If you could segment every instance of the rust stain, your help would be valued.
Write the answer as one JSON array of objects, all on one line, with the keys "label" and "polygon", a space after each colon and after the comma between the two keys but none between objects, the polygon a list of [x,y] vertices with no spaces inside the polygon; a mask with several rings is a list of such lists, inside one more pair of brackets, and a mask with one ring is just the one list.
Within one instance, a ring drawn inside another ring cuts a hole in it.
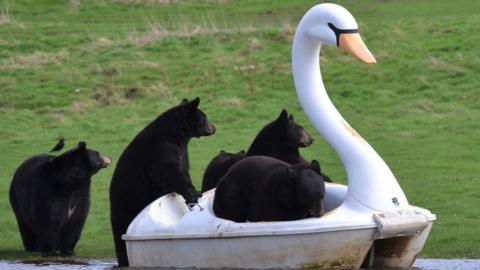
[{"label": "rust stain", "polygon": [[331,215],[336,212],[337,208],[333,209],[333,210],[323,213],[321,217],[325,217]]},{"label": "rust stain", "polygon": [[342,121],[342,123],[346,130],[349,131],[352,136],[360,140],[360,142],[365,143],[367,142],[358,134],[356,130],[351,127],[346,121]]},{"label": "rust stain", "polygon": [[362,260],[361,256],[357,256],[351,257],[352,256],[349,257],[337,258],[333,260],[327,261],[321,263],[317,262],[307,263],[301,264],[300,267],[302,269],[349,269],[358,265],[358,262]]},{"label": "rust stain", "polygon": [[[278,265],[287,265],[292,263],[292,255],[301,251],[303,260],[294,263],[297,265],[293,268],[310,269],[359,269],[371,243],[365,238],[355,239],[355,238],[344,241],[335,242],[335,237],[326,236],[323,245],[312,245],[305,241],[291,242],[285,243],[279,242],[273,246],[281,247],[281,252],[274,252],[270,249],[257,248],[253,247],[255,256],[250,259],[261,262],[274,262]],[[314,237],[319,237],[314,234]],[[340,233],[333,233],[337,235]]]},{"label": "rust stain", "polygon": [[372,243],[367,243],[367,246],[363,241],[353,240],[346,245],[339,246],[327,248],[324,247],[316,251],[323,255],[317,257],[315,260],[308,262],[302,263],[299,265],[301,269],[358,269],[361,265],[365,256],[368,251],[368,246]]}]

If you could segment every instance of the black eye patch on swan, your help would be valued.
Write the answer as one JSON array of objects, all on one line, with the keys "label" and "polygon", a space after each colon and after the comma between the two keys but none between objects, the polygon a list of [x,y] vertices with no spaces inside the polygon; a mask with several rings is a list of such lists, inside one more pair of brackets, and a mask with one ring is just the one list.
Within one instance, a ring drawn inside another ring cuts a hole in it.
[{"label": "black eye patch on swan", "polygon": [[328,23],[329,28],[333,30],[336,36],[336,42],[337,48],[339,45],[339,38],[340,34],[345,33],[357,33],[359,32],[358,29],[340,29],[336,27],[331,23]]}]

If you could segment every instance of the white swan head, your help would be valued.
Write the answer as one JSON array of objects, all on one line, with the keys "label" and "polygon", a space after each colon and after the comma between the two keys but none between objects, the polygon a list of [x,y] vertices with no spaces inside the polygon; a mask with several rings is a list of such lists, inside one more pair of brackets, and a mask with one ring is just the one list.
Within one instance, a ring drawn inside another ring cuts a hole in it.
[{"label": "white swan head", "polygon": [[339,5],[329,3],[318,5],[323,8],[312,9],[306,14],[308,14],[302,22],[306,35],[322,43],[337,46],[351,53],[366,63],[377,63],[374,57],[365,45],[361,37],[358,32],[358,25],[351,13]]}]

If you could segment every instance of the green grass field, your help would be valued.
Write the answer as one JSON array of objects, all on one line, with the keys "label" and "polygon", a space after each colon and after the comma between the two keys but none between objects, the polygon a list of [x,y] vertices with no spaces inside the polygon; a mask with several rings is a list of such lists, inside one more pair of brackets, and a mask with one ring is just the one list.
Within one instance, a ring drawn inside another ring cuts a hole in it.
[{"label": "green grass field", "polygon": [[[276,117],[282,108],[288,109],[317,139],[311,147],[301,151],[305,157],[320,160],[323,170],[338,182],[345,183],[345,173],[339,158],[308,122],[297,100],[291,75],[290,54],[293,31],[304,12],[319,1],[236,0],[162,0],[85,0],[43,1],[0,0],[0,186],[0,258],[37,258],[23,252],[17,226],[8,201],[8,189],[15,169],[27,157],[50,150],[61,135],[67,138],[67,148],[74,147],[79,140],[86,140],[88,146],[117,158],[132,138],[148,123],[166,109],[179,103],[182,98],[201,97],[201,107],[217,127],[215,136],[192,140],[190,144],[191,174],[198,188],[206,165],[219,150],[236,151],[246,148],[262,126]],[[480,2],[467,0],[405,1],[374,0],[368,1],[335,1],[349,9],[359,23],[364,40],[379,62],[370,67],[335,48],[324,46],[322,52],[322,73],[329,94],[343,116],[379,153],[391,167],[411,203],[432,210],[438,218],[422,256],[440,258],[480,258],[480,230],[476,205],[479,201],[480,149],[478,145],[480,134],[480,63],[479,48]],[[76,251],[79,257],[110,258],[114,256],[110,229],[108,189],[115,164],[94,176],[92,187],[92,208]]]}]

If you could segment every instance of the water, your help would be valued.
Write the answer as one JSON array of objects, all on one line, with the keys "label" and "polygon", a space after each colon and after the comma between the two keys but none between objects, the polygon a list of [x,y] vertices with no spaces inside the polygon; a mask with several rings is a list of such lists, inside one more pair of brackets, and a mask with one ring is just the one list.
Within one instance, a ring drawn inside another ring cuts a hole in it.
[{"label": "water", "polygon": [[59,262],[37,261],[8,261],[0,260],[0,270],[52,270],[72,270],[76,269],[87,270],[99,270],[112,269],[116,265],[116,261],[112,260],[84,260],[86,261],[78,260],[67,260]]},{"label": "water", "polygon": [[425,270],[476,270],[480,269],[480,259],[417,259],[414,266]]},{"label": "water", "polygon": [[[112,269],[116,264],[116,262],[112,260],[88,260],[86,261],[76,260],[57,262],[21,261],[6,261],[0,260],[0,270],[72,270],[76,269],[87,270],[99,270]],[[476,270],[480,269],[480,259],[418,259],[411,270]]]}]

